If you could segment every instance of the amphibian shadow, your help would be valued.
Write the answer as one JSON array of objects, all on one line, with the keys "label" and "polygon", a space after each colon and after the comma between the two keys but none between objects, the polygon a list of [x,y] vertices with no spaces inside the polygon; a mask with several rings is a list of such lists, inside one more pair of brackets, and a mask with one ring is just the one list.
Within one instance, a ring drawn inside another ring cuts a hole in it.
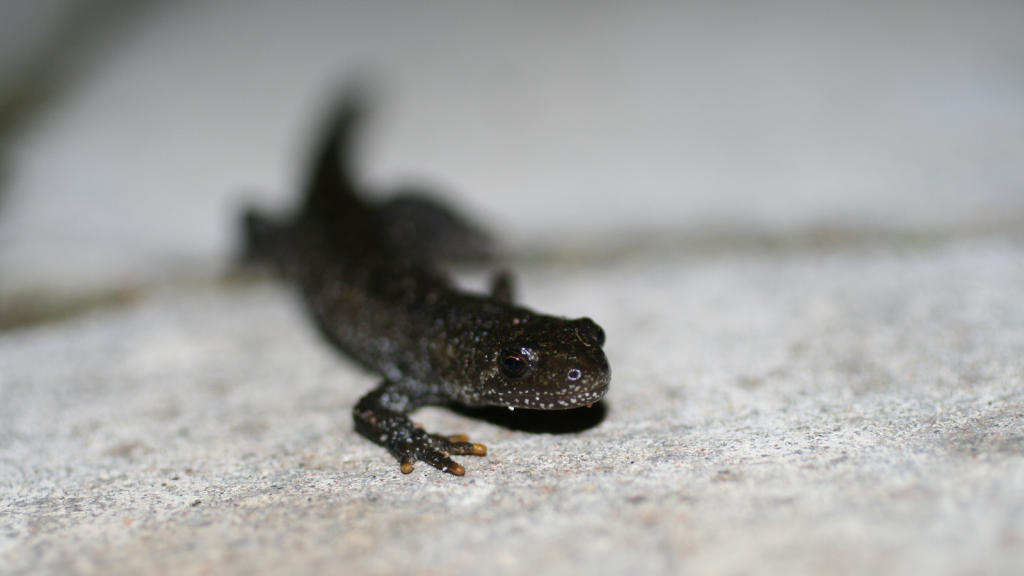
[{"label": "amphibian shadow", "polygon": [[503,407],[491,407],[473,408],[458,406],[450,406],[452,411],[468,417],[484,420],[492,424],[513,430],[532,433],[569,434],[582,432],[595,427],[605,420],[607,413],[606,403],[602,400],[596,403],[590,408],[579,408],[557,411],[518,409],[511,411]]}]

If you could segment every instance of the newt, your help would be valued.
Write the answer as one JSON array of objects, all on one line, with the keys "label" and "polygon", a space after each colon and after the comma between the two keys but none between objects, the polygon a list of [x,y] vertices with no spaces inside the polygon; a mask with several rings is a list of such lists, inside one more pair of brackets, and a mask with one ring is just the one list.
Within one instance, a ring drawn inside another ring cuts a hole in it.
[{"label": "newt", "polygon": [[301,206],[291,216],[271,217],[250,208],[243,216],[246,262],[269,264],[281,277],[297,286],[316,326],[331,344],[356,362],[383,377],[383,381],[357,403],[353,411],[356,432],[387,449],[399,462],[402,473],[411,473],[417,460],[460,477],[466,470],[451,455],[486,456],[487,448],[463,435],[428,434],[410,420],[409,413],[424,405],[503,406],[513,409],[561,410],[593,405],[608,392],[611,372],[604,350],[605,331],[589,318],[570,319],[542,314],[514,304],[511,277],[501,271],[493,277],[490,295],[461,292],[442,269],[445,262],[483,258],[492,252],[488,236],[445,205],[419,194],[402,194],[389,201],[373,203],[363,197],[352,174],[351,144],[360,116],[358,103],[349,97],[336,108],[317,149]]}]

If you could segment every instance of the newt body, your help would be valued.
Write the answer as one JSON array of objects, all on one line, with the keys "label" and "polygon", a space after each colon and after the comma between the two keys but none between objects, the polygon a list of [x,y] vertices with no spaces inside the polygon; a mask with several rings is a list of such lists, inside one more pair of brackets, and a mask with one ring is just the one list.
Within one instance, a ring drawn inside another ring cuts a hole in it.
[{"label": "newt body", "polygon": [[290,219],[275,220],[251,211],[245,215],[248,260],[269,262],[288,280],[297,284],[318,328],[339,350],[385,378],[380,385],[360,400],[353,412],[357,432],[388,449],[399,461],[403,472],[410,473],[417,459],[451,474],[462,475],[465,468],[451,459],[451,455],[486,455],[486,447],[463,436],[432,435],[413,425],[407,415],[420,406],[460,404],[471,407],[488,406],[553,410],[585,407],[603,398],[610,383],[610,369],[603,349],[604,331],[589,318],[568,319],[544,315],[513,305],[509,277],[497,275],[489,297],[460,292],[438,267],[442,260],[477,257],[487,252],[487,238],[449,210],[422,197],[406,196],[377,206],[360,198],[349,168],[349,145],[357,118],[355,105],[343,105],[331,123],[317,155],[301,209]]}]

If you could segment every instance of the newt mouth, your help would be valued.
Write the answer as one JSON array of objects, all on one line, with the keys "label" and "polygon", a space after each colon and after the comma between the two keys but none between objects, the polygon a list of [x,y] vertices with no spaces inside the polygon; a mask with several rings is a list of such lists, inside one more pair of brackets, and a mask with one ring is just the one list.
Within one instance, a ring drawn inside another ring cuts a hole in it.
[{"label": "newt mouth", "polygon": [[566,394],[526,393],[510,394],[504,394],[492,400],[496,405],[509,407],[511,409],[518,408],[538,410],[565,410],[584,407],[594,404],[603,398],[610,387],[606,384],[595,389]]}]

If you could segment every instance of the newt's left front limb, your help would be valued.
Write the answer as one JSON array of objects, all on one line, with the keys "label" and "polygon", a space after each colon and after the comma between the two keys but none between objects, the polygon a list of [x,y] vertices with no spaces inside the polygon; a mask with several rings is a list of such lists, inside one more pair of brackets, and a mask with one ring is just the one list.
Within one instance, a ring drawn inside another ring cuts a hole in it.
[{"label": "newt's left front limb", "polygon": [[466,435],[453,435],[447,436],[430,434],[415,426],[405,414],[419,406],[398,384],[385,380],[374,390],[362,398],[353,411],[356,430],[366,438],[387,448],[400,462],[402,473],[412,473],[415,460],[423,461],[442,471],[461,476],[466,472],[464,466],[452,460],[450,455],[466,455],[485,456],[487,452],[486,445],[469,442]]}]

